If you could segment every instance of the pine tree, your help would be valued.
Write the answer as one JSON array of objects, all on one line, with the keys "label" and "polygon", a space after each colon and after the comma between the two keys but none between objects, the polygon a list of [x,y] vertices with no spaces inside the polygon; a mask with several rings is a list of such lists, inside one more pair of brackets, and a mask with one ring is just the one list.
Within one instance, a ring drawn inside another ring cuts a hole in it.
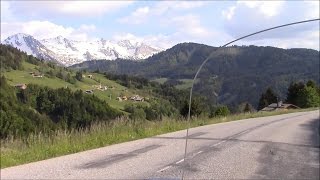
[{"label": "pine tree", "polygon": [[83,79],[82,73],[83,72],[79,71],[77,73],[76,71],[76,76],[75,77],[78,81],[82,81]]},{"label": "pine tree", "polygon": [[277,96],[273,91],[271,88],[268,88],[265,93],[262,94],[259,101],[258,109],[260,110],[269,105],[273,103],[277,103]]},{"label": "pine tree", "polygon": [[246,103],[244,108],[244,112],[251,112],[252,110],[252,108],[249,103]]},{"label": "pine tree", "polygon": [[297,101],[299,94],[300,91],[304,89],[305,86],[304,83],[300,82],[299,83],[295,82],[297,83],[291,83],[289,87],[288,88],[287,96],[286,101],[288,103],[289,103],[299,106]]}]

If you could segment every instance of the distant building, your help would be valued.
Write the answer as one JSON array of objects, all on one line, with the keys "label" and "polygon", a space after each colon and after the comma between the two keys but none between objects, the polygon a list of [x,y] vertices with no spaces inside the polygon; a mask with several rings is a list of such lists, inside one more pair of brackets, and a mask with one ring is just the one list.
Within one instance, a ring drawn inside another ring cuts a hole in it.
[{"label": "distant building", "polygon": [[16,84],[15,87],[20,89],[24,89],[23,90],[27,88],[27,85],[25,84]]},{"label": "distant building", "polygon": [[269,105],[261,110],[259,111],[271,111],[282,110],[295,109],[299,109],[299,107],[292,104],[286,104],[281,102],[283,101],[281,101],[277,103],[273,103]]},{"label": "distant building", "polygon": [[89,94],[93,94],[93,90],[86,90],[85,93]]},{"label": "distant building", "polygon": [[92,79],[93,75],[87,75],[88,78]]},{"label": "distant building", "polygon": [[122,98],[121,97],[117,97],[116,100],[119,100],[117,101],[122,102]]},{"label": "distant building", "polygon": [[31,75],[35,78],[42,78],[44,76],[42,74],[38,73],[34,73]]},{"label": "distant building", "polygon": [[127,96],[122,96],[122,98],[121,96],[122,100],[127,101],[128,100]]},{"label": "distant building", "polygon": [[130,96],[130,100],[143,102],[144,100],[144,98],[139,96],[140,95],[135,95],[131,97]]}]

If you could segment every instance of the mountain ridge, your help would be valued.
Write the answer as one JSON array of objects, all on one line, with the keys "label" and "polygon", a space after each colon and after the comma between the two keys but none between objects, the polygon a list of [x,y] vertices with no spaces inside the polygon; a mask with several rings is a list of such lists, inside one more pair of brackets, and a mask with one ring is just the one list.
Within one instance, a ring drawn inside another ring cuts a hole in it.
[{"label": "mountain ridge", "polygon": [[[259,92],[265,91],[268,87],[272,87],[279,96],[280,99],[285,99],[286,91],[290,83],[294,81],[298,81],[315,80],[319,85],[319,51],[311,49],[296,48],[290,49],[285,49],[268,46],[231,46],[224,48],[214,47],[202,44],[190,43],[182,43],[150,57],[143,61],[139,62],[124,60],[120,60],[112,62],[100,61],[93,61],[71,66],[70,68],[83,69],[94,71],[141,76],[150,79],[166,79],[164,82],[176,85],[186,82],[190,82],[203,61],[209,57],[207,64],[202,69],[198,77],[197,82],[194,87],[195,92],[208,97],[211,103],[218,103],[230,105],[235,105],[248,100],[253,105],[257,105],[260,96]],[[189,85],[184,87],[190,87]]]},{"label": "mountain ridge", "polygon": [[45,39],[39,40],[30,35],[22,33],[18,33],[7,38],[1,43],[15,47],[25,52],[30,55],[46,60],[55,61],[63,65],[68,66],[79,63],[96,59],[113,60],[120,58],[123,59],[138,60],[142,60],[162,51],[163,49],[153,46],[149,45],[144,42],[135,41],[131,40],[124,40],[116,41],[106,40],[102,38],[98,40],[81,41],[73,40],[68,39],[62,36],[58,36],[54,38]]}]

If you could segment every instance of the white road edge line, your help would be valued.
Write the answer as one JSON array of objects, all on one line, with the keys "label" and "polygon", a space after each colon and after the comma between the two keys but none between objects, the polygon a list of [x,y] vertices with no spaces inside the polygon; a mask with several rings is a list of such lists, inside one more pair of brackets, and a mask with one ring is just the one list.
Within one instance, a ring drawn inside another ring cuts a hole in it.
[{"label": "white road edge line", "polygon": [[196,153],[195,154],[194,156],[199,154],[203,152],[204,151],[200,151]]},{"label": "white road edge line", "polygon": [[182,159],[177,162],[174,164],[178,164],[184,161],[184,159]]},{"label": "white road edge line", "polygon": [[227,140],[222,140],[224,141],[221,141],[217,143],[210,146],[211,147],[213,147],[221,144],[225,142],[227,142]]},{"label": "white road edge line", "polygon": [[158,173],[161,172],[162,172],[172,167],[171,166],[171,165],[165,167],[164,168],[157,171]]}]

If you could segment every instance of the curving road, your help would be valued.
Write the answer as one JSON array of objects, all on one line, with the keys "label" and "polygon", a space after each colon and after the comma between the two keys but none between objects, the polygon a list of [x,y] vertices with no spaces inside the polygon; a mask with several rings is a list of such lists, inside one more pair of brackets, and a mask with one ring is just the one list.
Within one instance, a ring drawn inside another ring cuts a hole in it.
[{"label": "curving road", "polygon": [[46,160],[5,169],[1,169],[1,179],[159,179],[180,179],[183,170],[185,174],[185,179],[275,179],[319,179],[319,111],[312,111],[243,120],[206,126],[190,129],[190,137],[187,162],[183,162],[183,157],[185,141],[185,130],[130,142],[110,146]]}]

